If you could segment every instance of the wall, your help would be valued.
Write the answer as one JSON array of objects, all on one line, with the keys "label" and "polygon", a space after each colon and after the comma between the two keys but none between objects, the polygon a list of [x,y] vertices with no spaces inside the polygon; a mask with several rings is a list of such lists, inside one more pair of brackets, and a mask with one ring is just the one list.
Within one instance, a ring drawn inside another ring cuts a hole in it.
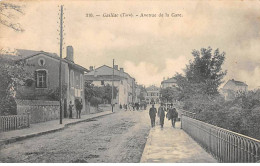
[{"label": "wall", "polygon": [[60,109],[58,101],[52,101],[34,100],[16,100],[17,106],[17,114],[20,115],[29,112],[30,114],[30,123],[36,123],[48,121],[56,119],[59,119],[59,109]]}]

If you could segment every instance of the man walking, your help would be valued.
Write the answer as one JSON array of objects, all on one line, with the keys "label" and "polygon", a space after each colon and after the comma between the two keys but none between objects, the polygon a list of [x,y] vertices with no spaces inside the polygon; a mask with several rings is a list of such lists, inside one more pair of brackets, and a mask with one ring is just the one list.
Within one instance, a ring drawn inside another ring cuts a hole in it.
[{"label": "man walking", "polygon": [[152,106],[149,111],[149,113],[151,121],[151,126],[154,127],[155,125],[155,119],[157,111],[155,107],[154,108],[154,104],[152,104]]},{"label": "man walking", "polygon": [[178,116],[178,113],[174,107],[173,109],[173,105],[172,103],[167,114],[168,121],[169,120],[171,120],[172,126],[174,129],[175,127],[175,123]]},{"label": "man walking", "polygon": [[81,101],[79,99],[75,99],[76,110],[77,114],[77,119],[78,119],[82,118],[80,117],[82,108],[83,108],[82,102],[82,98]]},{"label": "man walking", "polygon": [[73,106],[71,101],[70,100],[69,107],[69,118],[72,119],[72,112]]},{"label": "man walking", "polygon": [[165,112],[165,108],[163,103],[161,103],[161,105],[158,109],[158,116],[160,120],[160,123],[162,129],[164,125]]}]

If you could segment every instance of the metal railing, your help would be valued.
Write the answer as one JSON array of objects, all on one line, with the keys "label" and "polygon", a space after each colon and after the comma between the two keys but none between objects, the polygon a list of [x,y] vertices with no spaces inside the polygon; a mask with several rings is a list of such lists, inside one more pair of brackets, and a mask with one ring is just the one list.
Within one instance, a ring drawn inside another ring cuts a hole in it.
[{"label": "metal railing", "polygon": [[27,114],[19,115],[0,116],[0,132],[3,132],[13,130],[25,128],[30,127],[30,115],[28,112]]},{"label": "metal railing", "polygon": [[259,140],[237,133],[212,125],[189,117],[182,114],[181,120],[182,128],[188,134],[196,141],[221,162],[232,163],[241,163],[245,162],[250,163],[259,162],[260,158],[260,140]]}]

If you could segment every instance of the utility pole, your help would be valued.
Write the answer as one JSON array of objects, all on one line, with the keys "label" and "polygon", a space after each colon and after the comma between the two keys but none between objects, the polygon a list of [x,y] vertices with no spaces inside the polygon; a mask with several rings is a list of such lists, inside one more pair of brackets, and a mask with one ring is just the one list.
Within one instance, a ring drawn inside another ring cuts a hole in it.
[{"label": "utility pole", "polygon": [[60,100],[59,98],[60,102],[60,124],[62,124],[62,111],[63,113],[62,108],[62,81],[61,76],[62,60],[62,51],[63,45],[62,47],[63,43],[63,5],[61,5],[60,14],[60,58],[59,73],[59,80]]},{"label": "utility pole", "polygon": [[113,60],[113,68],[112,81],[112,98],[111,102],[112,106],[112,113],[114,110],[113,111],[114,106],[114,100],[113,102],[114,98],[114,58]]}]

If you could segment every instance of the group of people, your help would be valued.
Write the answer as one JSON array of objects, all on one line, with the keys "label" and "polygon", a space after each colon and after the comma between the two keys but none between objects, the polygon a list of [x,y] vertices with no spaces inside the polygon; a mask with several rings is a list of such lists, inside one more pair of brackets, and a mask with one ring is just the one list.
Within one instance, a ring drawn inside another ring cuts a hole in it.
[{"label": "group of people", "polygon": [[139,110],[145,110],[147,106],[146,102],[145,104],[141,103],[132,103],[128,105],[127,104],[121,105],[120,103],[119,108],[122,109],[123,109],[127,111],[127,110],[131,111],[132,109],[132,111]]},{"label": "group of people", "polygon": [[158,113],[157,114],[157,110],[154,106],[154,104],[152,104],[152,106],[149,111],[149,115],[151,120],[151,126],[154,127],[155,125],[155,123],[156,113],[159,118],[160,123],[161,127],[162,129],[164,125],[164,123],[165,115],[167,119],[168,117],[168,120],[171,120],[172,127],[175,128],[175,123],[178,117],[178,113],[174,107],[173,109],[173,105],[172,103],[168,109],[167,110],[164,104],[162,102],[160,106],[158,109]]},{"label": "group of people", "polygon": [[[81,98],[81,100],[77,99],[75,99],[76,114],[76,118],[79,119],[81,118],[81,111],[83,107],[82,100]],[[72,118],[72,113],[74,105],[73,106],[72,101],[70,101],[69,106],[69,118],[73,119]]]}]

